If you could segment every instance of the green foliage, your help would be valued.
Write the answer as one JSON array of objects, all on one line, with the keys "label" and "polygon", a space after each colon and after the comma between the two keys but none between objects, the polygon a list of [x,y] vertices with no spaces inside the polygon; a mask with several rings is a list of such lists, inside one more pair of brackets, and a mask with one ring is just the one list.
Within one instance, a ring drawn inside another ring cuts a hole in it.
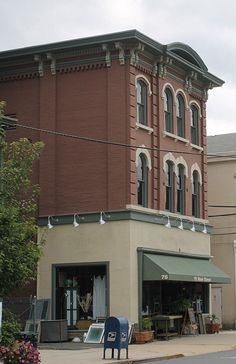
[{"label": "green foliage", "polygon": [[38,159],[43,146],[40,142],[32,144],[28,139],[21,139],[8,145],[4,143],[4,161],[0,173],[0,296],[7,295],[13,288],[17,288],[27,283],[36,276],[37,263],[41,254],[41,247],[36,242],[37,227],[36,222],[37,200],[39,193],[39,189],[38,185],[32,186],[31,181],[31,176],[33,163]]},{"label": "green foliage", "polygon": [[173,307],[173,313],[182,313],[186,311],[187,309],[191,307],[191,301],[189,299],[182,296],[181,296],[174,302]]},{"label": "green foliage", "polygon": [[142,322],[141,320],[142,329],[144,330],[148,330],[149,332],[152,328],[152,324],[153,324],[151,317],[147,316],[148,317],[142,317]]},{"label": "green foliage", "polygon": [[1,345],[8,347],[11,347],[15,342],[15,338],[18,333],[19,333],[20,329],[20,325],[16,317],[10,310],[6,309],[3,310],[2,321],[2,336]]}]

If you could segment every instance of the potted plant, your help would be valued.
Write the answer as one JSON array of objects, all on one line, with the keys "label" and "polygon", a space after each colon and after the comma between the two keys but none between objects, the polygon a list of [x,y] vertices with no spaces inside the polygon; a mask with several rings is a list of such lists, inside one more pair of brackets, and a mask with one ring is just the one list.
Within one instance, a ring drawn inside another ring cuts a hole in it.
[{"label": "potted plant", "polygon": [[154,339],[154,332],[152,329],[153,322],[150,316],[146,316],[148,317],[142,317],[141,319],[140,326],[140,330],[136,331],[134,334],[135,338],[135,342],[138,344],[141,344],[153,341]]},{"label": "potted plant", "polygon": [[213,314],[209,316],[209,321],[211,321],[206,324],[206,332],[210,334],[219,333],[220,329],[220,324],[219,319],[213,312]]}]

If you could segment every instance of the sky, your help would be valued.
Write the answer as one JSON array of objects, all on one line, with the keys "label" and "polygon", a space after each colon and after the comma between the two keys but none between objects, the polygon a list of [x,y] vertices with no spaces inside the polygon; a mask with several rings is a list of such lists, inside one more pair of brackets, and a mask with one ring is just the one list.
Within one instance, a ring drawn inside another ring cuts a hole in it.
[{"label": "sky", "polygon": [[168,44],[174,42],[181,42],[189,45],[199,54],[208,68],[209,72],[226,82],[223,86],[209,91],[209,98],[207,104],[207,135],[213,135],[231,133],[236,133],[236,39],[236,0],[170,0],[166,1],[162,0],[53,0],[0,0],[1,17],[0,26],[0,51],[85,37],[133,29],[137,30],[162,44]]}]

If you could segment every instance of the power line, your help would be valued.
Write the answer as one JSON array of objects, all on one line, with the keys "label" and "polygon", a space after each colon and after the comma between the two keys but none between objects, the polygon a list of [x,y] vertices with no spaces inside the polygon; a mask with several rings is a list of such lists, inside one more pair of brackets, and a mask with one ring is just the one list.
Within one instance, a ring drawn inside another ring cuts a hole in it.
[{"label": "power line", "polygon": [[212,215],[208,215],[209,218],[213,217],[217,217],[230,216],[235,216],[236,214],[236,213],[230,213],[228,214],[222,214]]},{"label": "power line", "polygon": [[[11,126],[32,130],[32,131],[41,132],[53,135],[75,139],[90,142],[108,145],[110,145],[127,148],[140,148],[140,145],[134,145],[126,143],[122,143],[113,141],[94,138],[88,137],[72,134],[60,132],[42,128],[38,128],[30,126],[17,123],[11,123]],[[181,154],[194,155],[196,155],[196,152],[182,151],[166,149],[142,146],[142,150],[143,149],[151,151],[170,152]],[[235,158],[236,160],[236,155],[227,156],[221,155],[220,156],[212,154],[205,154],[200,151],[200,153],[207,156],[207,157],[211,156],[216,157],[229,157],[234,159]],[[5,124],[8,125],[7,121]]]},{"label": "power line", "polygon": [[223,208],[236,208],[236,205],[208,205],[208,207],[212,207]]}]

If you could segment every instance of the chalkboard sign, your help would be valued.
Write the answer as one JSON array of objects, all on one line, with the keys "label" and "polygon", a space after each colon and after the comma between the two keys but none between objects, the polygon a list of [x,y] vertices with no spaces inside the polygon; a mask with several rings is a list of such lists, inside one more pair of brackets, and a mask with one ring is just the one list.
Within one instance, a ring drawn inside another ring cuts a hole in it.
[{"label": "chalkboard sign", "polygon": [[189,319],[191,323],[192,324],[196,324],[196,320],[193,308],[189,308],[188,311]]}]

